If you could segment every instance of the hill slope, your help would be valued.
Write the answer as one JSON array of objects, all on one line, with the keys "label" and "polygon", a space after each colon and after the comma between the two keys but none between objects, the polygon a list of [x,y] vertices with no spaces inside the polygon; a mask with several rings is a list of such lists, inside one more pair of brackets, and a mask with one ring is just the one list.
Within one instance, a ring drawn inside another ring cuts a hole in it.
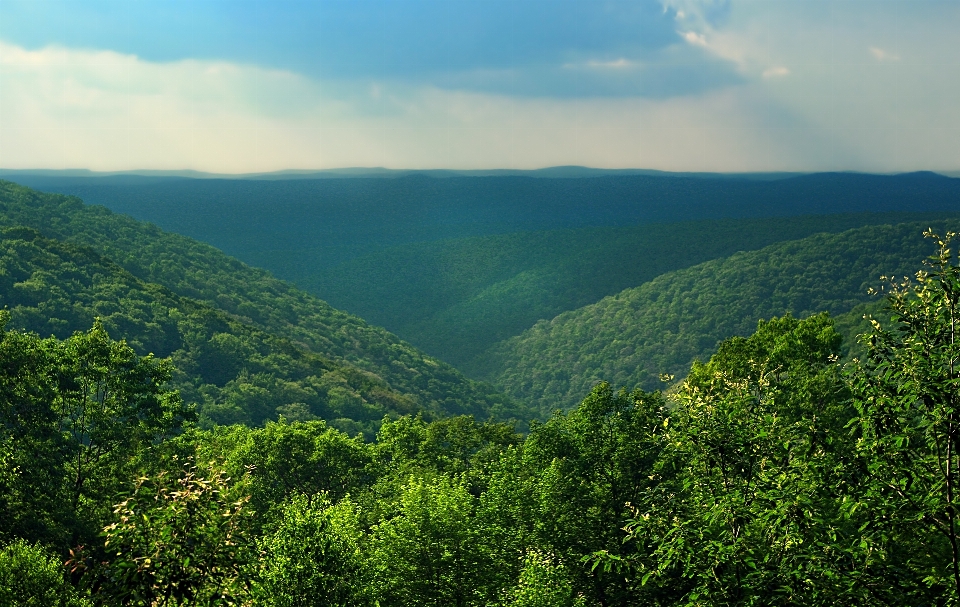
[{"label": "hill slope", "polygon": [[124,338],[136,351],[171,358],[176,367],[173,384],[188,402],[198,403],[202,415],[213,422],[258,425],[281,414],[292,419],[324,418],[349,431],[369,427],[388,413],[401,414],[419,411],[415,399],[392,390],[385,381],[348,363],[325,358],[241,321],[234,316],[187,298],[179,297],[163,287],[142,281],[87,247],[46,239],[33,229],[20,227],[0,229],[0,304],[11,311],[10,327],[64,339],[79,328],[91,326],[98,318],[110,335]]},{"label": "hill slope", "polygon": [[[7,182],[0,182],[0,226],[25,226],[40,232],[45,238],[85,246],[106,259],[104,263],[114,262],[150,291],[150,282],[163,287],[178,297],[191,299],[245,326],[291,343],[304,352],[370,374],[411,403],[411,407],[440,415],[471,412],[479,416],[524,417],[526,413],[484,385],[468,380],[453,368],[424,354],[382,329],[370,326],[360,319],[337,310],[322,301],[226,255],[209,246],[111,212],[104,208],[87,206],[75,197],[45,194]],[[67,331],[86,329],[87,316],[77,314],[81,326],[72,326],[69,319],[60,329]],[[66,257],[53,265],[74,264],[83,275],[83,264]],[[58,283],[67,302],[75,295]],[[110,297],[95,305],[91,299],[91,310],[110,303]],[[151,344],[158,352],[170,350],[172,346],[161,348]],[[30,304],[41,309],[41,299]],[[57,333],[57,327],[47,325],[47,329]],[[35,274],[41,269],[24,268]]]},{"label": "hill slope", "polygon": [[[867,288],[880,285],[879,276],[911,274],[931,249],[920,235],[926,224],[910,223],[893,226],[869,226],[837,234],[819,234],[799,240],[775,244],[758,251],[740,253],[660,276],[651,281],[579,309],[539,323],[521,335],[496,345],[482,359],[482,375],[515,397],[528,400],[543,411],[574,406],[598,381],[605,380],[619,386],[657,388],[660,373],[682,374],[694,358],[706,359],[720,339],[752,333],[758,320],[790,312],[799,317],[825,310],[837,315],[869,300]],[[933,222],[934,230],[960,229],[960,221]]]},{"label": "hill slope", "polygon": [[316,277],[303,283],[310,292],[322,293],[330,303],[384,327],[427,352],[451,363],[470,375],[474,358],[496,343],[523,332],[539,320],[550,318],[644,283],[661,274],[742,251],[758,249],[780,241],[793,240],[821,232],[838,232],[865,225],[945,218],[944,214],[873,213],[864,214],[735,219],[517,233],[407,244],[354,259],[329,270],[318,269]]}]

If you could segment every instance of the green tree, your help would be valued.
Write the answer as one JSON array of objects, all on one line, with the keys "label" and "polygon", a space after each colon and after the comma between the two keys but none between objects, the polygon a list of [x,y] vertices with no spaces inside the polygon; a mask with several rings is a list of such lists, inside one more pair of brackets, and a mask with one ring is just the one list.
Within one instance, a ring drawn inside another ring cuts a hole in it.
[{"label": "green tree", "polygon": [[139,450],[148,448],[175,433],[187,421],[194,419],[193,410],[183,405],[178,392],[166,390],[164,385],[171,377],[171,366],[150,356],[140,357],[123,341],[112,341],[98,320],[89,332],[74,334],[62,344],[56,377],[56,394],[54,405],[59,421],[59,429],[67,438],[71,454],[67,462],[71,508],[82,518],[99,520],[102,515],[90,513],[112,498],[128,480],[127,462]]},{"label": "green tree", "polygon": [[253,468],[252,477],[260,484],[273,486],[276,503],[295,494],[304,495],[308,503],[323,494],[335,502],[366,481],[371,457],[361,437],[351,438],[321,421],[295,422],[291,424],[282,419],[277,422],[269,422],[263,430],[254,433],[250,452],[245,459]]},{"label": "green tree", "polygon": [[82,597],[66,579],[64,569],[56,555],[52,554],[38,545],[32,545],[22,540],[17,540],[0,549],[0,605],[14,607],[90,607],[91,603]]},{"label": "green tree", "polygon": [[584,597],[575,595],[570,575],[562,565],[557,563],[556,558],[547,553],[531,550],[524,556],[522,569],[516,587],[510,590],[502,604],[506,607],[582,607],[586,605]]},{"label": "green tree", "polygon": [[255,602],[262,605],[278,607],[350,607],[368,604],[359,543],[361,533],[353,504],[347,498],[334,505],[319,499],[309,500],[301,495],[286,504],[276,530],[260,543],[262,569],[255,593]]},{"label": "green tree", "polygon": [[665,399],[658,393],[615,391],[607,383],[600,383],[576,410],[566,415],[558,414],[547,423],[534,428],[523,447],[521,471],[515,470],[507,461],[491,483],[491,496],[484,496],[485,509],[496,522],[491,526],[507,537],[512,526],[519,536],[531,538],[532,546],[517,546],[521,556],[526,548],[538,548],[554,553],[573,577],[575,589],[590,601],[604,605],[633,605],[642,600],[632,576],[618,567],[592,567],[580,562],[598,553],[608,565],[638,551],[632,538],[624,538],[622,528],[631,518],[631,505],[640,502],[652,487],[662,482],[655,473],[663,446],[661,437],[668,412]]},{"label": "green tree", "polygon": [[854,575],[859,562],[847,548],[857,529],[845,516],[844,503],[850,489],[845,470],[849,456],[844,425],[851,416],[849,398],[837,363],[840,339],[826,313],[801,320],[785,317],[760,323],[754,336],[727,340],[707,364],[696,363],[676,394],[676,408],[664,423],[666,447],[659,469],[666,472],[663,482],[653,487],[628,526],[628,535],[650,551],[640,553],[635,561],[641,581],[670,590],[682,603],[701,605],[849,604],[862,602]]},{"label": "green tree", "polygon": [[[171,372],[168,364],[150,357],[140,357],[124,342],[111,340],[98,322],[89,332],[75,334],[64,341],[0,329],[0,460],[4,464],[0,473],[0,534],[53,542],[64,549],[69,545],[93,540],[109,514],[109,505],[129,482],[133,458],[179,431],[193,416],[192,410],[184,406],[177,393],[165,389]],[[10,318],[6,312],[1,312],[0,325]]]},{"label": "green tree", "polygon": [[463,607],[483,605],[496,593],[484,583],[486,572],[484,535],[475,516],[475,498],[470,495],[462,481],[439,476],[432,479],[412,478],[403,486],[398,511],[374,527],[370,557],[374,578],[374,592],[383,607],[445,606]]},{"label": "green tree", "polygon": [[924,235],[937,241],[938,251],[928,261],[929,270],[917,272],[916,279],[893,283],[889,298],[892,319],[888,328],[873,320],[873,331],[863,339],[868,352],[854,374],[853,390],[859,415],[858,444],[866,476],[861,504],[871,512],[864,539],[874,553],[870,575],[865,582],[879,601],[889,604],[954,604],[960,600],[960,441],[960,385],[960,268],[951,246],[955,233],[948,233],[942,238],[929,231]]},{"label": "green tree", "polygon": [[74,524],[66,481],[66,466],[70,453],[69,445],[60,430],[58,413],[52,405],[57,394],[53,380],[58,370],[58,342],[54,339],[40,339],[35,336],[4,329],[10,313],[0,310],[0,541],[9,541],[17,537],[48,542],[66,547]]},{"label": "green tree", "polygon": [[106,602],[118,601],[125,605],[230,605],[247,596],[251,577],[251,563],[255,552],[249,528],[251,513],[241,485],[234,483],[220,470],[214,467],[201,470],[188,461],[181,470],[138,480],[133,494],[115,507],[115,521],[104,529],[107,560],[103,566],[92,565],[90,559],[79,555],[74,559],[74,566],[87,569],[87,581]]}]

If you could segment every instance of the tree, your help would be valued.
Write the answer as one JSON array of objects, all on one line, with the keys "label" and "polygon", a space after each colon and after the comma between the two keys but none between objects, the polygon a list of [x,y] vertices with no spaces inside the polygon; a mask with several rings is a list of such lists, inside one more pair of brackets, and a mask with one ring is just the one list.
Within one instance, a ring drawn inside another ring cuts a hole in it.
[{"label": "tree", "polygon": [[0,605],[23,607],[90,607],[90,602],[82,597],[78,593],[65,577],[65,572],[58,557],[38,545],[32,545],[22,540],[17,540],[0,549]]},{"label": "tree", "polygon": [[915,279],[892,283],[889,297],[891,324],[886,328],[874,319],[872,332],[863,339],[868,352],[854,373],[853,390],[858,413],[859,449],[866,478],[859,503],[873,513],[863,533],[873,555],[868,583],[872,593],[887,604],[952,604],[960,600],[960,388],[960,268],[950,246],[956,235],[948,232],[943,238],[929,231],[924,235],[937,241],[938,252],[926,261],[929,269],[917,273]]},{"label": "tree", "polygon": [[110,496],[117,491],[117,471],[138,450],[152,445],[175,433],[186,421],[194,419],[192,410],[184,406],[178,393],[164,389],[164,385],[171,377],[170,363],[156,360],[152,356],[140,357],[125,342],[111,340],[98,319],[89,332],[75,334],[62,343],[56,382],[57,394],[54,401],[60,423],[60,429],[68,438],[72,453],[67,466],[70,475],[72,508],[77,512],[84,508],[87,500],[92,506],[101,501],[97,498]]},{"label": "tree", "polygon": [[600,605],[633,605],[642,601],[632,577],[616,566],[592,567],[580,562],[596,554],[609,565],[638,551],[633,538],[624,538],[622,527],[630,521],[632,507],[645,497],[650,489],[663,481],[655,475],[663,444],[664,422],[668,415],[667,402],[660,393],[615,391],[606,383],[601,383],[568,415],[557,415],[545,424],[534,428],[523,447],[523,471],[518,475],[506,468],[502,471],[515,476],[529,497],[508,493],[502,479],[495,478],[491,486],[509,500],[507,507],[490,510],[512,517],[515,511],[508,504],[532,504],[533,508],[513,518],[519,527],[533,527],[520,533],[533,537],[534,547],[553,553],[572,577],[576,591]]},{"label": "tree", "polygon": [[410,478],[402,489],[398,512],[374,527],[370,558],[374,579],[374,590],[381,605],[393,607],[431,606],[436,607],[463,607],[484,605],[494,592],[483,582],[487,571],[485,565],[484,535],[474,514],[475,502],[462,481],[440,476],[430,479]]},{"label": "tree", "polygon": [[[171,371],[167,362],[137,355],[124,341],[112,341],[98,321],[89,332],[77,333],[63,341],[0,329],[0,461],[5,464],[0,472],[0,518],[10,526],[2,526],[17,536],[54,542],[62,547],[94,539],[109,513],[108,506],[129,481],[132,458],[174,434],[195,417],[192,410],[183,404],[178,394],[165,388]],[[1,312],[0,326],[10,317]]]},{"label": "tree", "polygon": [[251,450],[246,456],[246,463],[253,466],[253,477],[258,484],[272,486],[275,502],[280,503],[286,498],[298,494],[306,498],[308,505],[314,499],[324,494],[331,500],[336,501],[367,480],[367,469],[371,458],[361,437],[352,438],[320,421],[296,422],[291,424],[282,419],[278,422],[268,422],[264,429],[253,434]]},{"label": "tree", "polygon": [[524,557],[522,569],[516,587],[509,591],[502,605],[506,607],[582,607],[586,605],[584,597],[575,595],[570,576],[564,567],[556,562],[556,558],[549,554],[531,549]]},{"label": "tree", "polygon": [[847,487],[844,425],[852,415],[837,359],[841,340],[825,313],[800,321],[788,316],[760,322],[753,337],[726,340],[707,364],[696,363],[675,394],[676,407],[665,423],[664,454],[657,471],[663,481],[650,489],[627,528],[638,547],[645,547],[633,560],[642,583],[661,587],[683,603],[701,605],[847,604],[860,602],[852,575],[856,562],[847,549],[847,538],[857,536],[843,510]]},{"label": "tree", "polygon": [[51,543],[66,548],[74,523],[66,482],[66,466],[70,453],[70,447],[59,429],[59,414],[52,405],[56,395],[55,383],[51,380],[57,374],[59,341],[4,329],[10,313],[0,310],[0,541],[20,538]]},{"label": "tree", "polygon": [[138,480],[133,494],[115,506],[115,520],[104,529],[107,562],[97,566],[82,555],[74,556],[73,567],[86,571],[87,583],[96,588],[99,596],[128,605],[229,605],[246,596],[249,589],[254,552],[253,539],[249,531],[251,512],[247,506],[248,496],[220,470],[212,466],[201,470],[188,460],[177,473],[164,473]]},{"label": "tree", "polygon": [[255,603],[275,607],[354,607],[368,604],[363,576],[362,561],[358,543],[361,535],[353,504],[347,498],[336,505],[317,499],[311,501],[301,495],[287,503],[277,529],[260,542],[262,568],[255,593]]}]

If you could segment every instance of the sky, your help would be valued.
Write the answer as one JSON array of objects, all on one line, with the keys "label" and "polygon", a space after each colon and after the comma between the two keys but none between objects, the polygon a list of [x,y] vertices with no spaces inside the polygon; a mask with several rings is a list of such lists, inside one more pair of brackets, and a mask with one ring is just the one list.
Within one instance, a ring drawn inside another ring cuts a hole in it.
[{"label": "sky", "polygon": [[355,167],[485,169],[529,169],[560,165],[718,172],[850,170],[880,172],[960,169],[960,1],[945,0],[0,0],[0,169],[193,170],[226,173]]}]

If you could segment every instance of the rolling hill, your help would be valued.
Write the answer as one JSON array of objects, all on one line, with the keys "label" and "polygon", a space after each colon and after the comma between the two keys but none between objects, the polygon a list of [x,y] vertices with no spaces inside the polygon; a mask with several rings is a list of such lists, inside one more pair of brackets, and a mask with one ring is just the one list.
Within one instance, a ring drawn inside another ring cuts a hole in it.
[{"label": "rolling hill", "polygon": [[[822,310],[839,315],[870,301],[867,288],[880,286],[880,275],[912,275],[932,249],[920,234],[927,224],[909,223],[892,226],[867,226],[836,234],[817,234],[803,239],[775,244],[757,251],[743,252],[666,274],[588,306],[540,322],[522,334],[497,344],[478,360],[477,373],[516,398],[533,404],[545,413],[557,408],[570,409],[601,379],[621,387],[661,388],[660,373],[682,374],[694,359],[706,360],[720,340],[736,335],[750,335],[758,320],[790,313],[799,318]],[[960,229],[959,220],[932,222],[934,230]]]},{"label": "rolling hill", "polygon": [[602,298],[645,283],[659,275],[742,251],[755,250],[777,242],[797,239],[820,232],[837,232],[866,225],[944,218],[946,214],[877,213],[714,220],[620,227],[586,228],[471,237],[403,245],[354,259],[328,270],[319,269],[315,278],[302,283],[308,291],[322,293],[332,305],[352,312],[399,335],[407,341],[471,374],[475,358],[496,343],[517,335],[541,320],[596,302]]},{"label": "rolling hill", "polygon": [[337,307],[393,332],[413,345],[472,374],[475,358],[494,344],[523,332],[537,322],[649,281],[657,275],[732,254],[823,231],[839,231],[863,225],[920,219],[917,215],[892,216],[887,213],[960,212],[960,180],[931,173],[884,175],[837,173],[802,175],[702,175],[589,170],[575,167],[558,167],[544,171],[467,173],[437,171],[393,172],[384,170],[266,175],[234,180],[212,175],[127,174],[100,176],[35,173],[12,176],[54,191],[69,193],[213,245],[253,266],[264,268]]},{"label": "rolling hill", "polygon": [[330,267],[359,256],[406,243],[515,232],[717,219],[873,212],[960,211],[960,181],[929,172],[894,175],[834,173],[758,178],[719,175],[623,174],[535,171],[522,174],[474,176],[454,174],[443,178],[432,172],[402,173],[398,176],[309,179],[191,179],[183,177],[120,175],[100,177],[58,177],[54,175],[11,174],[6,178],[47,191],[76,195],[87,201],[208,243],[249,264],[268,269],[278,277],[299,283],[320,268]]},{"label": "rolling hill", "polygon": [[[88,328],[93,316],[106,318],[114,338],[127,337],[139,350],[197,362],[183,367],[193,388],[182,387],[211,411],[230,400],[215,395],[232,381],[265,373],[286,382],[282,360],[267,360],[282,354],[309,361],[308,377],[319,377],[328,371],[353,377],[345,382],[344,397],[360,409],[342,419],[366,423],[382,413],[420,411],[431,417],[469,412],[479,417],[527,418],[527,411],[486,386],[469,380],[449,365],[423,354],[386,331],[336,309],[261,270],[250,267],[209,246],[98,207],[88,206],[75,197],[41,193],[9,182],[0,182],[0,225],[11,229],[3,234],[10,253],[5,257],[7,278],[2,295],[23,328],[59,335]],[[275,408],[266,412],[234,411],[223,415],[223,422],[247,415],[255,423],[277,413]],[[287,396],[277,406],[304,404],[304,399]],[[328,410],[307,408],[312,415],[337,414],[336,408]],[[196,347],[183,347],[194,339]]]}]

